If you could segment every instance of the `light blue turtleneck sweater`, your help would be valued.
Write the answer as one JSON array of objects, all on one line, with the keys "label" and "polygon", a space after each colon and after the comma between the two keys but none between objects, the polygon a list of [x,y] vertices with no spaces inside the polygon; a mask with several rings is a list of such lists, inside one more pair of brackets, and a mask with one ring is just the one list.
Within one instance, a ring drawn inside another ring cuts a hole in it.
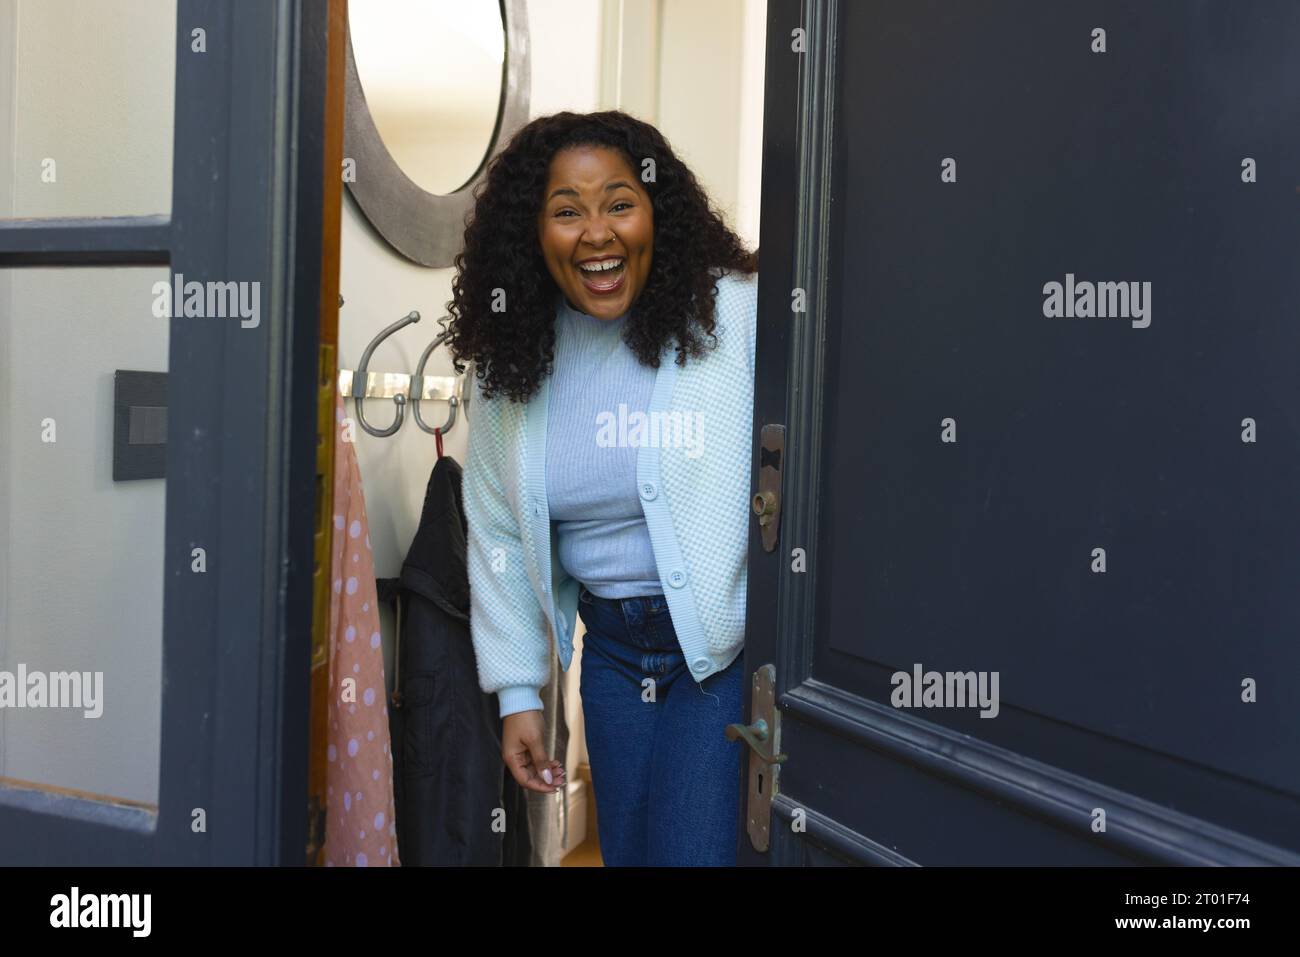
[{"label": "light blue turtleneck sweater", "polygon": [[556,314],[556,341],[546,432],[546,479],[549,513],[555,530],[559,560],[566,571],[595,594],[609,599],[663,593],[637,486],[637,434],[627,422],[630,415],[648,410],[657,370],[642,365],[621,338],[628,314],[606,321],[575,310],[561,294]]}]

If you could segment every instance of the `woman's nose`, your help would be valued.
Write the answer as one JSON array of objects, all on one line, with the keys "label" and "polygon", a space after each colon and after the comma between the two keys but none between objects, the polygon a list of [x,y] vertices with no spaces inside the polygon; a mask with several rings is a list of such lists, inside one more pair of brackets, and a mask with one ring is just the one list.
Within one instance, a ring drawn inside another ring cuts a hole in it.
[{"label": "woman's nose", "polygon": [[602,219],[592,219],[589,224],[588,228],[584,234],[584,240],[590,245],[598,248],[604,246],[613,235],[611,228]]}]

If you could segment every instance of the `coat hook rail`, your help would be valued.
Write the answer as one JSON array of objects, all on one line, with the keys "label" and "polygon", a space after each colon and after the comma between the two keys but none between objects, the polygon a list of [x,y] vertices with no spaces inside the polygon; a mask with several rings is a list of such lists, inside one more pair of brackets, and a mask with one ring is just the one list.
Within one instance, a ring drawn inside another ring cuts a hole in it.
[{"label": "coat hook rail", "polygon": [[[341,396],[355,400],[358,420],[366,432],[377,437],[386,437],[395,434],[404,422],[407,403],[411,405],[418,426],[425,432],[446,434],[455,424],[458,408],[468,405],[464,375],[439,376],[425,375],[424,369],[431,355],[449,336],[446,326],[449,315],[437,320],[443,330],[424,351],[415,374],[370,371],[368,367],[372,354],[384,340],[406,326],[420,321],[420,312],[412,310],[408,315],[386,327],[368,345],[356,370],[340,369],[338,373],[338,386]],[[386,428],[373,427],[365,418],[363,403],[364,399],[389,399],[396,405],[394,421]],[[438,429],[428,426],[421,416],[419,405],[421,401],[446,401],[450,407],[446,422]]]},{"label": "coat hook rail", "polygon": [[[418,395],[413,393],[411,383],[417,377],[407,373],[396,373],[367,371],[367,386],[363,398],[385,398],[392,399],[401,394],[407,401],[449,401],[454,398],[459,402],[464,401],[464,379],[459,376],[442,376],[424,375],[419,377],[423,383]],[[339,373],[339,392],[346,398],[354,398],[358,379],[356,370],[341,369]]]}]

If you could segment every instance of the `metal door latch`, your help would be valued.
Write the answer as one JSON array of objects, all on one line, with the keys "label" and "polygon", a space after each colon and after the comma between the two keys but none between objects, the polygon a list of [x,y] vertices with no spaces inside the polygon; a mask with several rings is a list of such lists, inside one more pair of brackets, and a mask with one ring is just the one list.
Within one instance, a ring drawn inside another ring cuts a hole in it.
[{"label": "metal door latch", "polygon": [[760,441],[759,491],[752,498],[752,508],[757,516],[761,531],[761,543],[765,551],[770,552],[775,549],[778,538],[780,516],[782,471],[784,450],[785,426],[777,424],[769,424],[762,427]]},{"label": "metal door latch", "polygon": [[780,765],[789,757],[780,752],[780,713],[775,704],[775,666],[768,663],[757,670],[752,678],[751,712],[752,723],[748,725],[732,724],[726,728],[726,736],[731,740],[741,739],[750,746],[749,777],[749,790],[747,806],[747,830],[752,845],[758,852],[768,851],[772,801],[777,789]]}]

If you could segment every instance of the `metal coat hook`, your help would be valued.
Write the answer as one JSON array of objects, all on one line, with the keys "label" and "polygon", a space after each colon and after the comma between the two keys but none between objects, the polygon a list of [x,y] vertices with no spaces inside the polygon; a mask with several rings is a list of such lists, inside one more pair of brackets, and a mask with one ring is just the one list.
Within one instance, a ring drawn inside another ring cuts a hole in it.
[{"label": "metal coat hook", "polygon": [[[428,426],[421,417],[419,405],[422,400],[422,390],[412,390],[412,408],[415,420],[419,428],[429,434],[446,433],[452,428],[456,420],[460,398],[455,395],[448,397],[449,413],[446,421],[439,430]],[[444,316],[437,320],[443,330],[426,348],[418,364],[413,381],[422,383],[427,362],[435,349],[449,337],[450,331],[445,327],[450,316]]]},{"label": "metal coat hook", "polygon": [[372,340],[364,351],[354,378],[360,385],[354,392],[357,419],[366,432],[377,437],[387,437],[396,433],[400,428],[404,419],[406,396],[399,394],[392,397],[396,407],[396,419],[387,429],[381,430],[374,428],[366,422],[363,412],[363,403],[368,381],[367,370],[370,358],[377,347],[389,336],[408,325],[419,322],[421,317],[418,311],[412,310],[408,315],[385,328]]}]

